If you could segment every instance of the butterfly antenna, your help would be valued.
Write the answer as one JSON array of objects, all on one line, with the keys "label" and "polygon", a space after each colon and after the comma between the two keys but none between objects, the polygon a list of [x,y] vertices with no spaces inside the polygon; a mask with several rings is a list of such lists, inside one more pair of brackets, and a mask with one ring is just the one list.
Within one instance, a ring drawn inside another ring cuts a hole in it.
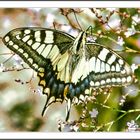
[{"label": "butterfly antenna", "polygon": [[77,23],[81,30],[83,30],[79,22],[76,14],[74,10],[73,11],[74,15]]},{"label": "butterfly antenna", "polygon": [[88,30],[89,31],[91,36],[92,34],[92,29],[94,28],[90,25],[86,30],[86,34]]},{"label": "butterfly antenna", "polygon": [[15,54],[12,54],[9,58],[4,61],[3,64],[9,61]]}]

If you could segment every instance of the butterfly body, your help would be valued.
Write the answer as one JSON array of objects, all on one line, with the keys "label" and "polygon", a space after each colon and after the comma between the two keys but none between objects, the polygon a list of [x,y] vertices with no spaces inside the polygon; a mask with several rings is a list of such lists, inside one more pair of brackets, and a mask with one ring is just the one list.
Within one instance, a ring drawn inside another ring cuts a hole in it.
[{"label": "butterfly body", "polygon": [[75,96],[79,99],[81,94],[84,96],[90,95],[90,89],[96,89],[106,87],[119,86],[123,86],[132,83],[133,79],[133,74],[131,69],[129,65],[125,62],[123,58],[110,49],[98,44],[91,42],[86,42],[86,32],[80,32],[78,36],[75,38],[68,34],[57,30],[44,28],[34,27],[28,28],[18,28],[11,31],[3,37],[3,41],[7,47],[20,56],[30,67],[36,71],[39,78],[39,85],[43,87],[43,93],[47,95],[47,101],[43,113],[48,106],[53,102],[59,101],[61,102],[65,99],[69,99],[72,101]]}]

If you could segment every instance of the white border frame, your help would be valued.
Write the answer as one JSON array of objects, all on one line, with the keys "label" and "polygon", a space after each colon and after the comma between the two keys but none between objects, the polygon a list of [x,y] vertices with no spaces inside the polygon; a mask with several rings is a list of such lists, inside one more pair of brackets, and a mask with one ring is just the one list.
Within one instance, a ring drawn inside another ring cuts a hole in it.
[{"label": "white border frame", "polygon": [[[138,139],[140,138],[140,132],[108,132],[110,133],[106,132],[75,132],[77,133],[71,132],[56,133],[54,132],[31,132],[0,132],[0,138],[2,139],[7,138],[11,139],[20,138],[24,139],[28,138],[29,139],[33,138],[37,139],[53,139],[51,138],[60,139],[78,139],[76,138],[85,139],[114,139]],[[140,8],[140,1],[0,1],[0,8],[16,8],[33,7],[47,7],[53,8],[57,6],[58,7],[73,7],[71,8],[78,7],[82,7],[86,8],[87,7],[91,8],[92,7],[105,8],[109,7],[122,8]]]},{"label": "white border frame", "polygon": [[140,1],[22,1],[18,0],[20,1],[0,1],[0,7],[5,8],[16,8],[27,7],[25,8],[30,7],[48,7],[52,8],[57,7],[72,7],[70,8],[79,7],[86,7],[84,8],[88,7],[91,8],[95,7],[100,8],[110,7],[123,8],[140,8]]},{"label": "white border frame", "polygon": [[139,139],[140,137],[140,132],[124,132],[126,133],[122,132],[56,132],[58,133],[54,132],[3,132],[5,133],[0,133],[0,139],[6,138],[9,139],[18,139],[20,138],[25,139],[29,138],[27,139],[34,139],[32,138],[37,139],[80,139],[78,138],[83,139],[127,139],[125,138],[130,139]]}]

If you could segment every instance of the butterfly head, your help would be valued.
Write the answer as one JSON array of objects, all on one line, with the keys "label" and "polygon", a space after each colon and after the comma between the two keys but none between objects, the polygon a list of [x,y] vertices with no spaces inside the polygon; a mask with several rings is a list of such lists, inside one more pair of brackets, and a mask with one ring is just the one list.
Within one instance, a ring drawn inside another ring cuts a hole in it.
[{"label": "butterfly head", "polygon": [[87,35],[85,31],[81,31],[76,38],[73,44],[72,51],[73,49],[74,54],[76,54],[80,51],[78,50],[82,50],[80,49],[83,48],[83,47],[86,43],[86,35]]}]

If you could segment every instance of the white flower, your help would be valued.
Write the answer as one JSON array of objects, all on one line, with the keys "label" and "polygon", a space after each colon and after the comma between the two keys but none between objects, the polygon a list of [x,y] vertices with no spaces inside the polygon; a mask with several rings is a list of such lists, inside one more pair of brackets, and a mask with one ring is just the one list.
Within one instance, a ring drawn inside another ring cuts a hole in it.
[{"label": "white flower", "polygon": [[78,125],[74,125],[73,128],[73,129],[76,133],[79,129],[79,126]]},{"label": "white flower", "polygon": [[108,25],[112,28],[116,28],[120,26],[121,20],[120,21],[119,17],[116,16],[116,17],[109,18],[111,19],[108,21]]},{"label": "white flower", "polygon": [[93,108],[91,112],[90,110],[89,113],[93,119],[94,118],[97,117],[98,113],[98,110]]},{"label": "white flower", "polygon": [[107,10],[111,12],[116,10],[118,8],[106,8]]},{"label": "white flower", "polygon": [[46,18],[46,22],[51,23],[55,22],[54,21],[54,15],[49,13],[48,13]]},{"label": "white flower", "polygon": [[77,37],[77,36],[79,32],[75,30],[71,29],[70,29],[68,33],[73,36],[76,37]]},{"label": "white flower", "polygon": [[3,26],[4,28],[8,28],[11,24],[11,22],[9,18],[5,18],[3,22]]},{"label": "white flower", "polygon": [[138,95],[139,91],[139,87],[134,84],[130,84],[132,85],[128,85],[128,86],[123,88],[125,93],[126,93],[130,96],[132,97],[136,97]]},{"label": "white flower", "polygon": [[15,65],[16,68],[18,68],[23,64],[23,60],[17,55],[13,55],[15,56],[13,57],[15,61],[14,65]]},{"label": "white flower", "polygon": [[64,122],[60,120],[58,120],[58,129],[63,132],[77,132],[79,129],[79,127],[77,123],[71,122]]},{"label": "white flower", "polygon": [[128,130],[128,131],[132,132],[136,131],[139,126],[138,127],[137,122],[136,124],[134,120],[131,120],[131,122],[127,122]]},{"label": "white flower", "polygon": [[38,8],[29,8],[30,10],[38,12],[42,9],[40,8],[36,7]]},{"label": "white flower", "polygon": [[125,42],[124,42],[123,38],[119,36],[118,39],[117,43],[121,46],[123,46]]},{"label": "white flower", "polygon": [[97,37],[95,36],[88,36],[86,39],[87,42],[95,42],[97,39]]},{"label": "white flower", "polygon": [[6,69],[5,68],[3,64],[2,62],[0,65],[0,72],[2,72]]},{"label": "white flower", "polygon": [[98,30],[97,33],[100,34],[103,32],[100,30]]},{"label": "white flower", "polygon": [[121,99],[119,105],[122,106],[124,105],[125,101],[125,99]]},{"label": "white flower", "polygon": [[129,27],[125,33],[124,33],[126,37],[128,37],[134,35],[136,32],[134,25],[132,25],[130,29]]},{"label": "white flower", "polygon": [[38,86],[36,90],[36,94],[37,93],[40,95],[42,95],[42,87]]},{"label": "white flower", "polygon": [[137,14],[133,16],[132,15],[132,19],[136,22],[139,23],[140,22],[140,18],[138,14]]},{"label": "white flower", "polygon": [[132,63],[131,68],[133,72],[137,69],[138,69],[138,65],[134,64],[133,65]]},{"label": "white flower", "polygon": [[71,29],[72,28],[68,25],[62,25],[61,27],[61,31],[62,30],[66,32],[69,32]]},{"label": "white flower", "polygon": [[64,125],[64,126],[62,131],[65,132],[71,132],[71,126],[68,124]]}]

